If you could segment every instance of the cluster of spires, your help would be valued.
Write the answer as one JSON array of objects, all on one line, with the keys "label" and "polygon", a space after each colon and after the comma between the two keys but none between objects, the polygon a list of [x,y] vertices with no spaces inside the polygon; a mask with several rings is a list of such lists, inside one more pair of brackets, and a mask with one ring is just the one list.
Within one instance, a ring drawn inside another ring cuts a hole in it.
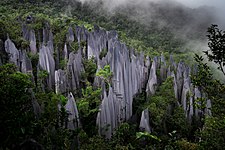
[{"label": "cluster of spires", "polygon": [[[193,116],[206,115],[211,115],[210,106],[211,108],[211,103],[208,99],[205,111],[204,112],[194,106],[195,100],[202,97],[204,94],[200,92],[199,88],[192,85],[190,77],[191,68],[186,65],[182,62],[176,64],[171,56],[169,62],[166,62],[163,55],[154,57],[154,58],[147,57],[142,53],[137,53],[132,49],[130,49],[124,44],[119,41],[117,33],[114,31],[106,31],[97,27],[91,33],[83,27],[76,26],[75,28],[71,27],[68,29],[67,40],[61,53],[57,50],[54,50],[53,37],[54,36],[50,29],[43,29],[43,38],[39,50],[38,49],[36,43],[36,36],[34,30],[30,29],[23,25],[23,36],[29,43],[30,51],[32,55],[39,54],[38,71],[44,70],[48,72],[47,86],[46,88],[54,90],[58,94],[68,94],[68,100],[65,107],[69,114],[68,128],[74,130],[80,126],[79,116],[75,100],[72,92],[81,89],[80,81],[81,79],[81,73],[85,71],[82,61],[82,57],[89,59],[94,58],[96,60],[98,68],[97,71],[107,65],[109,65],[113,74],[110,86],[107,91],[104,80],[96,76],[93,85],[102,88],[102,99],[98,114],[96,119],[96,123],[99,129],[99,134],[103,135],[107,138],[110,138],[117,127],[122,123],[130,119],[133,114],[132,108],[133,102],[133,98],[144,90],[149,97],[155,94],[157,86],[164,81],[168,77],[172,77],[174,86],[174,96],[177,100],[177,104],[183,107],[187,119],[191,122]],[[31,61],[26,51],[24,50],[18,50],[13,42],[8,38],[5,42],[5,50],[9,57],[9,61],[17,65],[20,71],[24,73],[28,73],[32,74],[33,70]],[[140,124],[140,128],[141,128],[148,132],[151,132],[151,127],[149,123],[150,117],[147,109],[142,112]],[[69,44],[75,41],[75,38],[78,42],[80,48],[75,52],[67,49]],[[65,69],[58,69],[57,64],[59,64],[59,57],[63,58],[67,63]],[[102,58],[98,57],[103,49],[107,49],[107,54]],[[82,48],[80,45],[82,41],[87,42],[87,47]],[[33,104],[37,107],[38,103],[33,102]],[[160,74],[156,74],[158,70]],[[54,55],[56,52],[56,58]]]}]

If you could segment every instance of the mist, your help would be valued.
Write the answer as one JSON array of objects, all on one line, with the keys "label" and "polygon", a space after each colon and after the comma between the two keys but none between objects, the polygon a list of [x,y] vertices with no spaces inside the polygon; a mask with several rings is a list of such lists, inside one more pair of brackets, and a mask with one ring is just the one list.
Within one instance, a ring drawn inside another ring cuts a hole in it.
[{"label": "mist", "polygon": [[[207,29],[211,24],[215,24],[219,25],[219,28],[223,30],[225,29],[225,16],[224,18],[225,10],[225,0],[162,0],[69,0],[72,1],[79,1],[83,4],[88,5],[94,8],[93,10],[100,12],[100,14],[109,17],[114,15],[118,13],[124,15],[128,18],[142,24],[147,28],[152,28],[152,21],[157,28],[169,30],[174,34],[175,38],[182,39],[187,42],[184,45],[184,49],[188,48],[197,51],[207,50],[207,39],[206,35],[207,33]],[[185,50],[180,50],[183,52]]]},{"label": "mist", "polygon": [[225,11],[225,1],[223,0],[175,0],[185,5],[186,6],[193,8],[203,7],[206,6],[210,6],[213,10],[213,12],[216,18],[217,24],[218,24],[224,28],[225,28],[225,15],[224,17]]},{"label": "mist", "polygon": [[[80,2],[85,3],[90,3],[88,4],[96,3],[100,1],[102,1],[104,7],[108,12],[113,13],[117,11],[120,7],[124,8],[132,6],[134,7],[135,6],[144,9],[142,8],[150,10],[150,14],[151,13],[153,12],[149,9],[153,9],[148,5],[151,3],[159,4],[163,5],[167,5],[169,4],[171,8],[171,5],[175,6],[191,8],[192,9],[208,9],[208,10],[214,17],[214,19],[212,23],[218,24],[224,28],[225,28],[225,16],[224,18],[225,10],[225,1],[223,0],[79,0]],[[141,18],[143,18],[143,16],[139,16]],[[134,16],[137,17],[139,17],[138,16]]]}]

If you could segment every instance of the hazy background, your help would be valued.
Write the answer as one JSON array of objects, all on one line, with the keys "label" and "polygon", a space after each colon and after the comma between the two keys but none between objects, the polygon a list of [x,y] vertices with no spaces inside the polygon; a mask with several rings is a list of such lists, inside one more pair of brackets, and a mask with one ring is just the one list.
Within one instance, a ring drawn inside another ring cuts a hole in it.
[{"label": "hazy background", "polygon": [[[185,7],[185,6],[189,8],[195,9],[199,8],[202,9],[206,8],[211,14],[212,12],[216,20],[212,23],[220,24],[218,25],[225,27],[225,4],[225,0],[101,0],[102,1],[105,8],[108,12],[114,13],[118,8],[119,7],[125,8],[128,6],[144,7],[146,10],[147,8],[150,13],[149,13],[145,11],[145,13],[149,15],[149,14],[154,13],[150,10],[152,9],[149,4],[150,3],[154,3],[162,5],[168,5],[168,7],[174,6]],[[87,3],[91,4],[99,2],[100,0],[78,0],[81,1],[83,3],[87,2]],[[138,16],[141,18],[143,18],[143,16]]]}]

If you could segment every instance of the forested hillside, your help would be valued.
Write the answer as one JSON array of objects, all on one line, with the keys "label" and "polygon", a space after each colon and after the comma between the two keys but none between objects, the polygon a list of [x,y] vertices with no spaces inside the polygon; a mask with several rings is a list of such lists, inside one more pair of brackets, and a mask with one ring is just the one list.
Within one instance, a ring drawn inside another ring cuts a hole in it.
[{"label": "forested hillside", "polygon": [[[88,149],[104,150],[109,149],[193,149],[223,149],[225,141],[224,93],[225,87],[221,81],[215,78],[215,74],[207,63],[212,62],[224,81],[224,69],[225,61],[224,57],[225,32],[219,29],[217,25],[210,25],[215,22],[215,17],[209,7],[195,8],[189,8],[178,3],[158,3],[150,2],[143,4],[132,4],[109,8],[104,2],[100,0],[92,3],[73,0],[37,0],[0,0],[0,112],[0,149]],[[201,49],[196,52],[194,47],[188,47],[189,43],[204,43],[208,42],[209,50]]]}]

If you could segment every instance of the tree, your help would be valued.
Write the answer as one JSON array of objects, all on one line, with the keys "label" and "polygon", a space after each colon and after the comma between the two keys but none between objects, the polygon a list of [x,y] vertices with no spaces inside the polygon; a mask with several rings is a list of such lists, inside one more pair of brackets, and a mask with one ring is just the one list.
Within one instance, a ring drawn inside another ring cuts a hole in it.
[{"label": "tree", "polygon": [[211,49],[203,52],[207,55],[209,61],[213,61],[214,62],[218,65],[218,69],[220,69],[223,73],[225,76],[225,69],[224,71],[225,61],[225,31],[220,30],[218,27],[218,25],[210,25],[212,26],[208,28],[208,36],[207,34],[208,40],[208,47]]},{"label": "tree", "polygon": [[[203,57],[196,54],[195,59],[198,65],[197,73],[192,76],[192,81],[194,85],[200,88],[201,92],[205,94],[206,98],[211,100],[212,106],[211,110],[212,112],[212,116],[207,116],[203,118],[204,124],[203,126],[197,134],[201,140],[200,139],[200,144],[203,149],[207,147],[207,149],[223,149],[225,146],[225,140],[224,136],[225,132],[225,120],[224,116],[225,112],[225,85],[218,80],[213,78],[213,75],[207,63],[204,63]],[[212,61],[218,65],[218,69],[225,75],[225,69],[224,71],[225,61],[225,32],[219,29],[217,25],[212,25],[208,29],[208,45],[210,49],[204,52],[206,55],[209,61]]]},{"label": "tree", "polygon": [[1,109],[0,122],[1,122],[0,127],[1,131],[0,132],[0,140],[2,148],[5,149],[6,147],[11,148],[16,145],[20,143],[30,135],[31,133],[32,120],[34,120],[34,115],[32,107],[31,98],[31,96],[28,90],[28,89],[32,87],[31,81],[29,76],[25,74],[18,72],[16,66],[11,64],[7,64],[5,65],[0,67],[0,86],[1,84],[0,91],[1,98],[0,103],[0,111]]}]

